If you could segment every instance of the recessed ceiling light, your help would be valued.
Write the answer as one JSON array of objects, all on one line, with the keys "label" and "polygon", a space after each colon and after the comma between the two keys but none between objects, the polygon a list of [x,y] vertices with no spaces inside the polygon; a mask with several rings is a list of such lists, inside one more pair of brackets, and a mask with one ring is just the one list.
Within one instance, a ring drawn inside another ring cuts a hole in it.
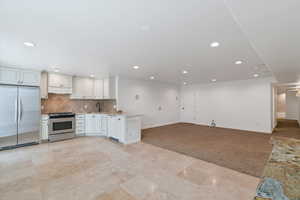
[{"label": "recessed ceiling light", "polygon": [[30,47],[34,47],[36,45],[34,43],[30,42],[24,42],[23,44],[26,46]]},{"label": "recessed ceiling light", "polygon": [[133,69],[139,69],[139,66],[133,66]]},{"label": "recessed ceiling light", "polygon": [[217,42],[213,42],[209,45],[214,48],[214,47],[218,47],[220,44]]},{"label": "recessed ceiling light", "polygon": [[240,60],[234,62],[236,63],[234,64],[239,65],[243,63],[244,62]]},{"label": "recessed ceiling light", "polygon": [[59,69],[54,69],[54,72],[57,72],[55,73],[59,72]]},{"label": "recessed ceiling light", "polygon": [[187,70],[183,70],[182,72],[183,74],[187,74],[189,72]]},{"label": "recessed ceiling light", "polygon": [[212,82],[216,82],[218,80],[216,79],[211,79]]},{"label": "recessed ceiling light", "polygon": [[92,74],[91,73],[90,77],[93,78],[96,76]]},{"label": "recessed ceiling light", "polygon": [[187,85],[187,82],[183,82],[183,85]]},{"label": "recessed ceiling light", "polygon": [[152,80],[154,80],[156,78],[153,76],[148,77]]},{"label": "recessed ceiling light", "polygon": [[260,76],[258,75],[260,74],[254,74],[253,77],[255,77],[255,78]]}]

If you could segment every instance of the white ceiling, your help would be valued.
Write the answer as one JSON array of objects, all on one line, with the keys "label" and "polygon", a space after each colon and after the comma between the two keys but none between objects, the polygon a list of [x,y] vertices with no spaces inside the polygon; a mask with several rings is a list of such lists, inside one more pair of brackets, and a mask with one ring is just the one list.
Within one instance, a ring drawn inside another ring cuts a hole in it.
[{"label": "white ceiling", "polygon": [[225,0],[232,11],[233,15],[239,22],[242,29],[247,37],[255,47],[256,50],[273,72],[279,82],[300,82],[300,4],[300,0],[249,0],[245,1],[237,0]]},{"label": "white ceiling", "polygon": [[[300,25],[296,22],[300,15],[295,7],[300,7],[297,0],[274,1],[268,0],[269,7],[264,6],[266,1],[252,0],[245,1],[235,0],[229,0],[225,2],[221,0],[191,0],[187,1],[177,0],[55,0],[48,1],[32,0],[21,1],[16,0],[0,0],[0,65],[47,70],[53,70],[52,66],[56,66],[64,73],[83,75],[95,74],[96,76],[119,75],[143,79],[148,79],[152,75],[160,81],[179,83],[184,81],[202,83],[210,82],[214,77],[219,81],[237,80],[253,78],[253,73],[259,73],[261,77],[271,75],[270,68],[281,81],[296,81],[300,74],[300,67],[297,63],[300,51],[299,30]],[[35,43],[36,47],[30,48],[22,44],[27,41]],[[213,48],[209,46],[212,41],[218,41],[221,47]],[[234,65],[235,60],[245,61],[242,65]],[[141,66],[139,70],[132,70],[133,65]],[[181,70],[188,70],[189,74],[183,75]],[[264,12],[268,17],[262,16]]]}]

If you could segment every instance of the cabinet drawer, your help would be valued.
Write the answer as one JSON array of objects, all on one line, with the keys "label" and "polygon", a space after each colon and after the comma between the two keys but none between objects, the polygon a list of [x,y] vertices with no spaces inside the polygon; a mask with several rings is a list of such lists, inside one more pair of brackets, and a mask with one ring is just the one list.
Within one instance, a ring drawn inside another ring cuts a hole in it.
[{"label": "cabinet drawer", "polygon": [[76,127],[76,133],[84,133],[86,131],[83,129],[77,129]]},{"label": "cabinet drawer", "polygon": [[85,123],[85,121],[83,120],[76,120],[76,125],[84,125]]},{"label": "cabinet drawer", "polygon": [[85,127],[83,126],[76,126],[76,130],[85,130]]},{"label": "cabinet drawer", "polygon": [[76,114],[76,119],[84,119],[85,117],[85,115],[81,114],[77,115]]}]

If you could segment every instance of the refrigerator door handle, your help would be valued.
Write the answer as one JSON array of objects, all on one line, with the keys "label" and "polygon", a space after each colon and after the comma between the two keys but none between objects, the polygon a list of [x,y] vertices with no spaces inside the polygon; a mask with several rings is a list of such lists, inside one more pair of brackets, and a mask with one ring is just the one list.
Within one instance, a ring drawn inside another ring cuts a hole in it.
[{"label": "refrigerator door handle", "polygon": [[18,122],[20,122],[21,108],[21,102],[19,97],[18,100],[18,110],[17,108],[18,112]]},{"label": "refrigerator door handle", "polygon": [[16,98],[15,101],[15,121],[17,124],[18,118],[18,98]]},{"label": "refrigerator door handle", "polygon": [[22,99],[20,97],[20,109],[19,107],[20,111],[20,121],[21,121],[23,114],[23,108]]}]

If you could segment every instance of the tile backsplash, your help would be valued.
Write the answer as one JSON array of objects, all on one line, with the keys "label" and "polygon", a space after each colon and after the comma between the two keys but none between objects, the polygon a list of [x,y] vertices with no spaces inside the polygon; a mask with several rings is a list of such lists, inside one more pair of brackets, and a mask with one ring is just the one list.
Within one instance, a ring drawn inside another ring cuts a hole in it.
[{"label": "tile backsplash", "polygon": [[97,109],[96,105],[99,101],[101,107],[101,111],[104,112],[110,112],[114,111],[114,106],[117,102],[114,100],[78,100],[70,99],[70,95],[53,94],[49,94],[47,99],[42,99],[41,103],[42,113],[63,112],[85,113],[88,112],[98,112],[98,107]]}]

